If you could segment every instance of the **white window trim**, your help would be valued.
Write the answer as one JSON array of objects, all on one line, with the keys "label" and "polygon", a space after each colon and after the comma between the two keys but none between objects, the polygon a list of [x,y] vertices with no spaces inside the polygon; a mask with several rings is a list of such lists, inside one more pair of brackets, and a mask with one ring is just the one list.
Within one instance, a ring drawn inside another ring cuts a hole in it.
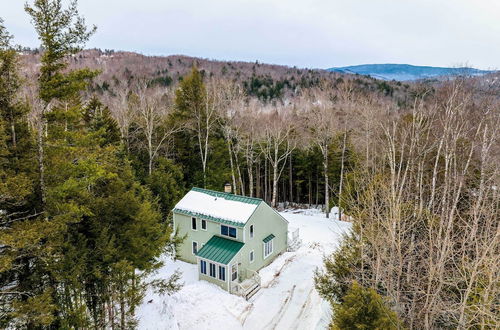
[{"label": "white window trim", "polygon": [[[198,229],[198,222],[196,217],[191,217],[191,230],[193,231],[197,231]],[[197,229],[193,229],[193,219],[195,220],[196,228]]]},{"label": "white window trim", "polygon": [[[199,258],[199,263],[200,267],[199,270],[199,274],[205,276],[209,276],[208,273],[207,266],[208,266],[208,262],[204,259]],[[201,270],[201,263],[202,261],[205,262],[205,270],[207,273],[203,273]]]},{"label": "white window trim", "polygon": [[[273,242],[274,238],[272,239],[266,243],[263,243],[263,253],[264,259],[268,258],[269,256],[273,254],[274,250],[274,246]],[[270,244],[271,248],[271,249],[268,255],[265,254],[266,250],[265,252],[266,244],[268,243],[272,243]]]},{"label": "white window trim", "polygon": [[[251,250],[249,254],[249,262],[250,264],[254,262],[255,260],[255,254],[254,250]],[[251,255],[253,255],[253,259],[250,258]]]},{"label": "white window trim", "polygon": [[[208,225],[208,221],[205,219],[200,219],[200,229],[204,231],[207,231]],[[205,229],[203,229],[202,223],[205,222]]]},{"label": "white window trim", "polygon": [[216,266],[216,275],[215,279],[219,279],[219,270],[218,266],[221,266],[226,267],[226,279],[225,281],[219,280],[222,282],[229,282],[228,278],[228,274],[229,264],[225,265],[211,260],[198,257],[197,259],[200,260],[205,260],[205,261],[207,265],[207,274],[204,274],[199,271],[199,274],[205,276],[213,278],[208,274],[210,274],[210,270],[209,268],[210,263],[215,264]]},{"label": "white window trim", "polygon": [[194,253],[193,248],[195,242],[196,244],[197,253],[199,250],[199,246],[197,241],[192,241],[191,248],[191,250],[192,254],[196,256],[196,253]]},{"label": "white window trim", "polygon": [[[224,265],[222,265],[218,264],[216,268],[218,269],[216,269],[217,275],[217,279],[222,282],[226,282],[227,274],[227,267]],[[225,278],[224,280],[220,279],[220,267],[226,268],[225,269]]]},{"label": "white window trim", "polygon": [[[218,279],[218,267],[217,263],[211,261],[207,262],[208,264],[208,271],[206,275],[211,278]],[[215,267],[215,270],[214,275],[216,276],[212,277],[210,274],[210,265],[212,265],[212,263]]]}]

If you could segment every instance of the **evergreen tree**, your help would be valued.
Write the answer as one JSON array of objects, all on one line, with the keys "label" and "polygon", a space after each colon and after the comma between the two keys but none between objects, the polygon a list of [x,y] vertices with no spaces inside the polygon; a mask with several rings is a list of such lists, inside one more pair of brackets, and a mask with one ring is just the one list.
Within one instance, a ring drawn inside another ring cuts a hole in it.
[{"label": "evergreen tree", "polygon": [[342,303],[334,304],[334,314],[331,329],[334,330],[347,329],[386,330],[399,329],[399,322],[395,312],[390,309],[385,303],[381,296],[374,289],[361,287],[357,282],[353,282],[350,288],[345,295]]},{"label": "evergreen tree", "polygon": [[102,139],[100,143],[101,146],[110,145],[119,145],[121,141],[120,133],[118,125],[115,119],[113,118],[109,109],[103,105],[97,97],[93,96],[85,107],[83,117],[86,125],[91,131],[98,132]]},{"label": "evergreen tree", "polygon": [[[86,69],[67,71],[67,56],[77,52],[93,31],[86,28],[83,19],[78,14],[75,1],[65,10],[59,0],[36,0],[32,7],[26,6],[42,42],[43,53],[39,88],[42,110],[38,115],[37,134],[38,168],[27,175],[20,173],[12,180],[2,180],[17,170],[10,156],[14,147],[5,124],[13,120],[6,111],[1,111],[0,144],[9,146],[0,155],[1,196],[0,201],[1,219],[0,246],[2,250],[0,261],[0,287],[10,289],[1,293],[0,298],[4,303],[0,309],[2,325],[32,328],[46,326],[53,328],[95,328],[116,327],[127,330],[135,325],[134,310],[141,301],[147,283],[143,281],[144,277],[160,265],[156,259],[168,246],[172,231],[169,223],[164,221],[157,201],[148,190],[138,182],[119,141],[117,127],[108,110],[95,98],[83,106],[79,95],[95,72]],[[22,218],[13,218],[12,204],[34,210]],[[11,103],[12,92],[5,92],[6,80],[2,74],[0,86]]]},{"label": "evergreen tree", "polygon": [[191,128],[193,127],[194,112],[201,112],[204,105],[204,100],[206,92],[202,77],[196,67],[193,67],[190,75],[183,78],[176,91],[175,102],[175,110],[172,115],[171,119],[174,125],[178,125],[184,129],[177,133],[174,140],[175,146],[176,162],[181,165],[186,181],[187,187],[198,186],[203,186],[203,180],[200,163],[196,136]]},{"label": "evergreen tree", "polygon": [[221,130],[217,123],[217,115],[214,102],[215,95],[218,91],[212,89],[208,92],[200,72],[197,68],[193,67],[191,73],[181,81],[176,91],[175,104],[175,110],[170,119],[184,129],[176,134],[175,141],[176,162],[182,165],[187,187],[198,186],[219,190],[229,181],[230,177],[229,161],[227,155],[227,147]]},{"label": "evergreen tree", "polygon": [[34,155],[31,142],[32,141],[28,127],[25,107],[17,101],[17,93],[20,82],[17,72],[17,56],[9,41],[11,37],[2,24],[0,19],[0,328],[5,326],[15,319],[14,325],[18,326],[22,324],[46,324],[51,322],[53,306],[51,299],[50,291],[43,288],[35,290],[33,283],[36,276],[31,267],[34,259],[44,254],[40,247],[40,243],[46,232],[44,224],[40,217],[40,212],[33,208],[31,204],[34,199],[33,179],[36,174],[30,164],[34,164]]}]

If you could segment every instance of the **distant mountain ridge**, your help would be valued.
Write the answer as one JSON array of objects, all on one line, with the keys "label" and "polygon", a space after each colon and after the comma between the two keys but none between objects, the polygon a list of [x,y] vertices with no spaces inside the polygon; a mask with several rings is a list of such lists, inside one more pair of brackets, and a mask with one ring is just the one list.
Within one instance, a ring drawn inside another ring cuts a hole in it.
[{"label": "distant mountain ridge", "polygon": [[326,69],[329,71],[365,75],[370,76],[374,78],[386,80],[408,81],[433,78],[448,76],[465,75],[474,76],[487,74],[495,71],[482,70],[468,67],[455,68],[424,66],[418,66],[406,64],[366,64],[362,65],[358,65]]}]

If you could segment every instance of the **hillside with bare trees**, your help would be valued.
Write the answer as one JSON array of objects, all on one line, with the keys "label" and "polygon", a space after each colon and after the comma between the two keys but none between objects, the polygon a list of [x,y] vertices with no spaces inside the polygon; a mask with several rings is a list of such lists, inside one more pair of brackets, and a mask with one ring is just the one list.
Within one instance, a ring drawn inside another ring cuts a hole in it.
[{"label": "hillside with bare trees", "polygon": [[[217,61],[183,56],[146,56],[134,53],[83,49],[96,28],[87,27],[74,2],[65,9],[60,0],[38,0],[24,7],[43,46],[38,50],[20,53],[11,43],[11,36],[0,22],[0,328],[54,329],[58,328],[133,329],[137,324],[135,312],[148,289],[171,295],[182,286],[178,272],[157,282],[147,280],[161,265],[160,257],[175,258],[175,248],[183,238],[176,235],[171,210],[192,186],[221,191],[228,183],[235,194],[260,198],[276,209],[317,207],[327,216],[351,222],[353,230],[344,239],[339,250],[324,258],[324,266],[315,273],[316,290],[333,307],[332,327],[349,328],[349,322],[363,320],[367,310],[381,329],[494,329],[500,324],[500,133],[500,80],[498,74],[408,83],[379,80],[363,76],[259,63]],[[329,212],[334,205],[340,212]]]}]

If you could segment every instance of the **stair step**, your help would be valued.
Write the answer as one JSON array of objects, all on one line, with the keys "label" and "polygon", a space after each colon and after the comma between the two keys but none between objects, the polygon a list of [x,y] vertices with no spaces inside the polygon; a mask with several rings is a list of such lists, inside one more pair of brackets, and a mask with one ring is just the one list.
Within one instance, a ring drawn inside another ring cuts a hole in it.
[{"label": "stair step", "polygon": [[260,284],[255,285],[252,289],[247,292],[245,296],[246,300],[248,300],[259,291],[261,287]]}]

